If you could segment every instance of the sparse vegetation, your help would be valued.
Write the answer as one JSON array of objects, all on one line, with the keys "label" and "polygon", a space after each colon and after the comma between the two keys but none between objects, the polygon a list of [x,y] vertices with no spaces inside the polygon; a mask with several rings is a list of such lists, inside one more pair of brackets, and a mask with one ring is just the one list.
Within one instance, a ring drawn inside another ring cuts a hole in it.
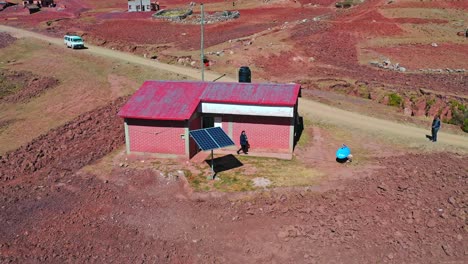
[{"label": "sparse vegetation", "polygon": [[392,93],[388,95],[389,100],[388,105],[393,106],[401,106],[402,102],[402,97],[397,93]]},{"label": "sparse vegetation", "polygon": [[20,87],[19,83],[12,82],[12,81],[7,79],[4,72],[0,69],[0,98],[2,98],[9,95],[14,93],[18,90],[19,90],[21,86]]},{"label": "sparse vegetation", "polygon": [[435,98],[430,98],[430,99],[426,101],[426,111],[430,109],[433,104],[434,106],[435,101],[436,102]]},{"label": "sparse vegetation", "polygon": [[449,104],[450,104],[451,109],[452,113],[452,119],[448,121],[448,123],[460,126],[463,131],[468,133],[468,108],[463,104],[455,100],[451,100]]}]

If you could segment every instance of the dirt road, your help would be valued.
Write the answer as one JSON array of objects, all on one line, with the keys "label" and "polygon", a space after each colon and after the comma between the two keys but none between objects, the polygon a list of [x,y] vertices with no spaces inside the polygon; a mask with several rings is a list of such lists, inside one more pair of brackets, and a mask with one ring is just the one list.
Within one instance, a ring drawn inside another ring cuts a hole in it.
[{"label": "dirt road", "polygon": [[[380,137],[417,148],[421,148],[429,150],[468,152],[468,136],[456,135],[443,132],[439,133],[439,142],[435,144],[428,141],[424,136],[430,132],[428,128],[421,128],[410,125],[375,118],[364,115],[343,110],[310,100],[302,98],[300,100],[300,114],[312,120],[345,127],[349,129],[359,129],[374,136]],[[97,55],[125,61],[183,75],[193,79],[201,79],[201,72],[200,70],[165,64],[136,56],[131,54],[99,47],[87,44],[87,52]],[[40,39],[58,45],[65,47],[62,39],[54,38],[40,34],[21,29],[0,25],[0,31],[7,32],[16,37],[30,37]],[[223,75],[212,71],[204,71],[205,80],[214,80]],[[236,79],[228,76],[224,76],[218,81],[235,82]]]}]

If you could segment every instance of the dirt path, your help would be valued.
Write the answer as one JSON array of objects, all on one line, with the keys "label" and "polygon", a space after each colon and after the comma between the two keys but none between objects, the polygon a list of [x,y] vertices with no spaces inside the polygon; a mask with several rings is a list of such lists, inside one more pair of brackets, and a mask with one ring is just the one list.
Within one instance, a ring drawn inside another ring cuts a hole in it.
[{"label": "dirt path", "polygon": [[[375,118],[356,113],[343,110],[310,100],[302,98],[300,100],[300,110],[301,114],[315,122],[318,121],[329,124],[342,126],[352,129],[360,129],[367,133],[403,144],[408,144],[413,147],[422,148],[430,150],[457,151],[468,152],[468,136],[457,135],[441,132],[439,138],[439,143],[435,144],[428,141],[424,136],[430,132],[428,128],[421,128],[410,125]],[[136,56],[131,54],[99,47],[88,44],[87,52],[97,55],[125,61],[179,74],[195,79],[201,79],[201,74],[200,70],[165,64]],[[55,38],[21,29],[0,25],[0,31],[8,32],[16,37],[32,37],[65,47],[62,39]],[[210,71],[205,71],[205,80],[214,80],[220,77],[222,74]],[[234,82],[237,80],[228,76],[224,76],[218,80],[228,82]]]},{"label": "dirt path", "polygon": [[432,143],[424,136],[431,133],[429,128],[420,128],[410,124],[404,124],[372,117],[336,108],[317,102],[301,98],[299,102],[299,109],[300,113],[309,119],[314,121],[318,121],[329,124],[342,126],[351,129],[359,129],[366,133],[362,135],[370,134],[413,147],[431,150],[452,151],[457,151],[468,152],[468,136],[458,135],[443,132],[439,132],[439,138],[438,143]]},{"label": "dirt path", "polygon": [[[87,48],[85,51],[95,55],[104,56],[110,58],[127,61],[133,63],[151,67],[161,70],[176,73],[195,79],[201,79],[201,70],[188,68],[162,63],[123,52],[100,47],[85,43]],[[51,37],[41,34],[17,28],[1,25],[0,26],[0,31],[6,32],[18,38],[25,37],[29,37],[43,40],[53,44],[59,45],[66,49],[62,39]],[[204,77],[205,75],[205,80],[210,81],[219,78],[222,74],[217,73],[205,70]],[[219,81],[232,82],[237,80],[225,76],[219,79]]]}]

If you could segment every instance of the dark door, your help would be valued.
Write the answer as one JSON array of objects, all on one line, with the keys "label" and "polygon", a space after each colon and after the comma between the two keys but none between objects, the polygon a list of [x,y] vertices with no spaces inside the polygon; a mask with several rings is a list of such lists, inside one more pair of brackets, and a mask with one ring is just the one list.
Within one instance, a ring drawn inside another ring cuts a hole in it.
[{"label": "dark door", "polygon": [[214,117],[206,116],[205,115],[202,119],[202,128],[207,128],[214,127]]}]

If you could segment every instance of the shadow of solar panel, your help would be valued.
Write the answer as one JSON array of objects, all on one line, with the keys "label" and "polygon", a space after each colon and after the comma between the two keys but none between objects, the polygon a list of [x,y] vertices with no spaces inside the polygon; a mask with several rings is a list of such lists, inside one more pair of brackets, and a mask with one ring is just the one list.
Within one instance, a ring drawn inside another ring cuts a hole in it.
[{"label": "shadow of solar panel", "polygon": [[212,137],[217,144],[218,144],[219,148],[222,148],[228,146],[235,145],[235,144],[223,130],[219,127],[214,127],[210,128],[207,128],[206,130],[208,134]]}]

